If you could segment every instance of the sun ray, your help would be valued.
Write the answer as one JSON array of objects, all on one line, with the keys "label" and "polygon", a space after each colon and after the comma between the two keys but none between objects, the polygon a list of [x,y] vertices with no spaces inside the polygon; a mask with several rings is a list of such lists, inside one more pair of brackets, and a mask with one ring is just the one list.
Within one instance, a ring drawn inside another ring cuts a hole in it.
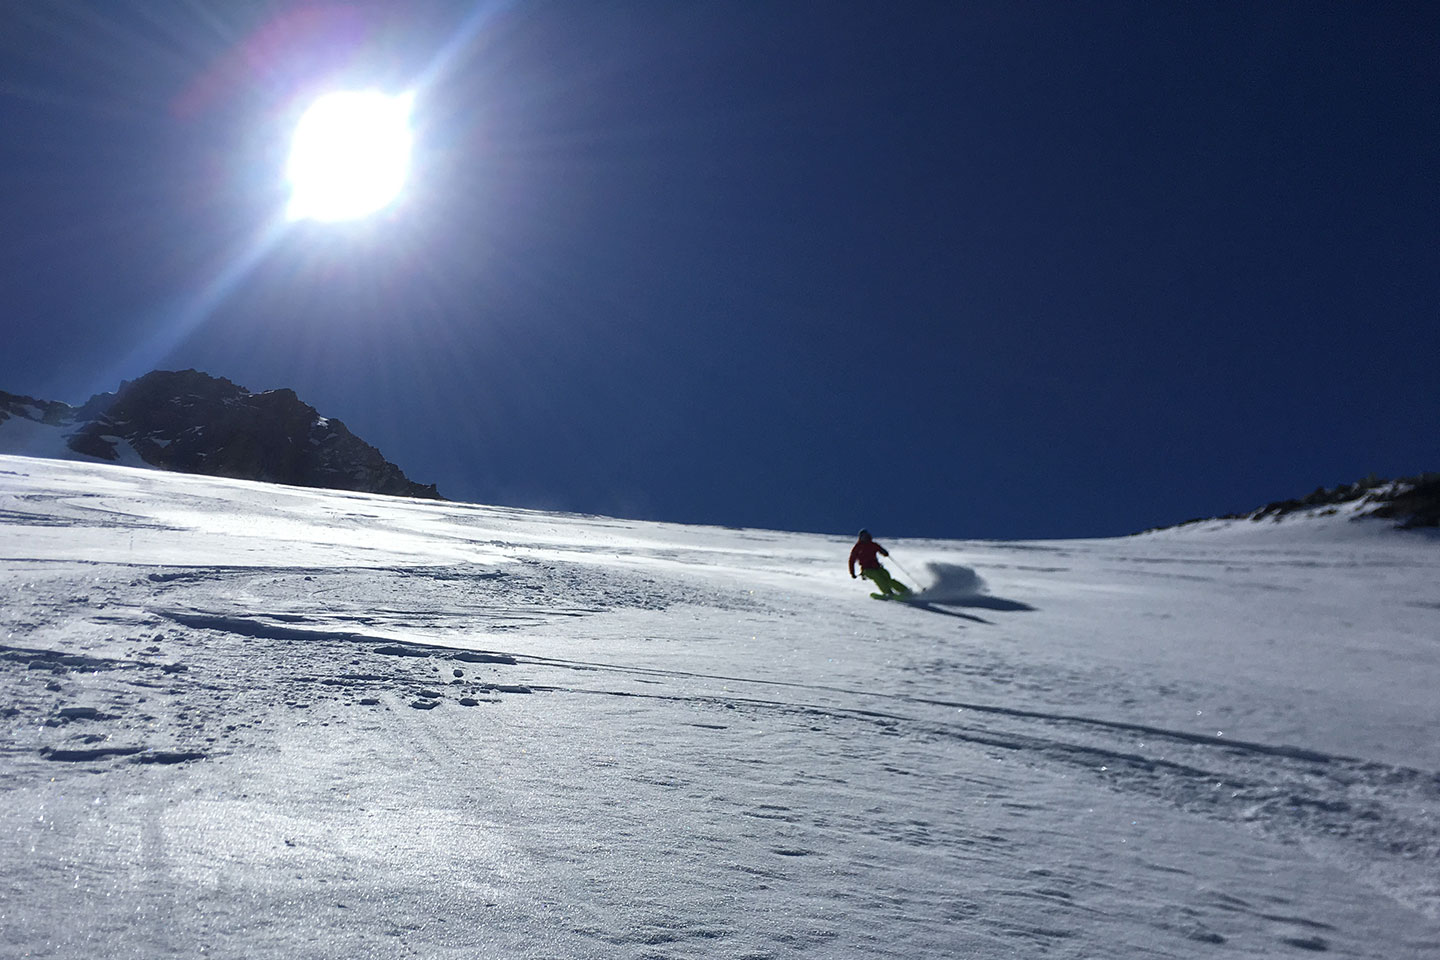
[{"label": "sun ray", "polygon": [[[259,226],[252,235],[179,301],[155,311],[154,329],[118,362],[97,373],[94,390],[103,389],[117,380],[144,373],[171,353],[207,322],[236,289],[244,285],[303,219],[320,220],[339,219],[321,184],[320,200],[301,202],[292,194],[289,206]],[[404,126],[397,140],[404,145],[405,158],[398,161],[392,153],[381,177],[398,193],[408,173],[408,152],[413,145],[410,112],[416,97],[439,80],[497,17],[514,5],[513,0],[480,0],[416,75],[409,92],[392,98],[388,112]],[[191,116],[213,97],[216,87],[235,82],[235,75],[253,64],[267,62],[276,36],[293,34],[288,22],[283,30],[272,21],[271,28],[255,31],[250,40],[237,46],[236,59],[228,60],[215,76],[204,76],[171,107],[176,116]],[[393,197],[380,201],[371,198],[372,213],[392,201]],[[225,34],[224,24],[218,21],[211,25],[217,34]],[[324,178],[317,172],[315,183]],[[306,269],[300,263],[294,269]]]}]

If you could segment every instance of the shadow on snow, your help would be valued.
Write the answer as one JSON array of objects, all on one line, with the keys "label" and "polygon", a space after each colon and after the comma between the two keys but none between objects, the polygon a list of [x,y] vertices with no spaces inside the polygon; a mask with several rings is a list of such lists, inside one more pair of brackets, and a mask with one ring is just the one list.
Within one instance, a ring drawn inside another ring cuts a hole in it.
[{"label": "shadow on snow", "polygon": [[961,617],[983,623],[989,622],[979,617],[950,610],[941,610],[937,607],[977,608],[999,611],[1032,611],[1037,608],[1024,602],[988,595],[984,579],[972,567],[942,562],[931,562],[927,564],[930,575],[930,584],[912,595],[911,605],[939,613]]}]

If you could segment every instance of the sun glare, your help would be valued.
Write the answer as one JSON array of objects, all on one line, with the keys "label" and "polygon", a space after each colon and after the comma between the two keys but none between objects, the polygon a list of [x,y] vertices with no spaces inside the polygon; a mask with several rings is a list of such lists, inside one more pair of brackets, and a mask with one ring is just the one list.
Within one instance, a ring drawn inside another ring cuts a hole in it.
[{"label": "sun glare", "polygon": [[291,220],[310,219],[324,221],[346,220],[365,216],[390,204],[398,195],[407,177],[411,144],[410,117],[413,95],[388,96],[375,91],[347,91],[327,94],[316,100],[302,116],[295,131],[287,171],[291,192],[288,214]]}]

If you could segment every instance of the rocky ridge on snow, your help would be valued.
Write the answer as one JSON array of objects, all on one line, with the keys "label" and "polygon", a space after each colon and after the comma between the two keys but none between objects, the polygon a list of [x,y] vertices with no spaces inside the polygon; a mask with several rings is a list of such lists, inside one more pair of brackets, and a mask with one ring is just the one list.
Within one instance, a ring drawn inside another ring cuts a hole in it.
[{"label": "rocky ridge on snow", "polygon": [[80,407],[0,391],[0,450],[22,453],[16,438],[52,434],[44,454],[108,462],[136,462],[171,471],[325,488],[435,499],[441,498],[435,486],[415,483],[371,445],[356,437],[339,419],[325,418],[288,388],[254,393],[230,381],[195,370],[152,372],[133,381],[124,381],[116,392],[97,394]]},{"label": "rocky ridge on snow", "polygon": [[1335,517],[1351,520],[1387,520],[1397,529],[1440,528],[1440,473],[1427,472],[1418,475],[1391,480],[1374,476],[1332,488],[1319,487],[1307,496],[1271,502],[1253,510],[1216,517],[1189,520],[1170,529],[1212,522],[1242,520],[1280,522],[1290,519]]}]

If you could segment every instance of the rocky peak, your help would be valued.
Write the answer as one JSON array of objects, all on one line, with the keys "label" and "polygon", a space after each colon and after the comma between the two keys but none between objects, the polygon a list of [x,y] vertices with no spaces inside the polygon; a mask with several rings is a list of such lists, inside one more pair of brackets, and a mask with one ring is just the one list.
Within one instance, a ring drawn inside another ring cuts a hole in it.
[{"label": "rocky peak", "polygon": [[1294,520],[1322,520],[1329,518],[1348,520],[1384,520],[1397,529],[1440,528],[1440,473],[1429,472],[1391,480],[1372,475],[1362,480],[1330,488],[1320,487],[1305,496],[1271,502],[1249,511],[1187,521],[1175,526],[1181,528],[1221,521],[1248,520],[1257,523],[1264,521],[1279,523]]},{"label": "rocky peak", "polygon": [[254,393],[228,380],[194,370],[153,372],[123,384],[114,392],[94,395],[80,407],[0,393],[0,422],[8,415],[62,428],[68,450],[84,457],[115,462],[124,459],[122,445],[129,447],[146,464],[174,471],[298,485],[439,499],[435,486],[414,483],[375,449],[350,432],[340,420],[323,417],[288,388]]}]

